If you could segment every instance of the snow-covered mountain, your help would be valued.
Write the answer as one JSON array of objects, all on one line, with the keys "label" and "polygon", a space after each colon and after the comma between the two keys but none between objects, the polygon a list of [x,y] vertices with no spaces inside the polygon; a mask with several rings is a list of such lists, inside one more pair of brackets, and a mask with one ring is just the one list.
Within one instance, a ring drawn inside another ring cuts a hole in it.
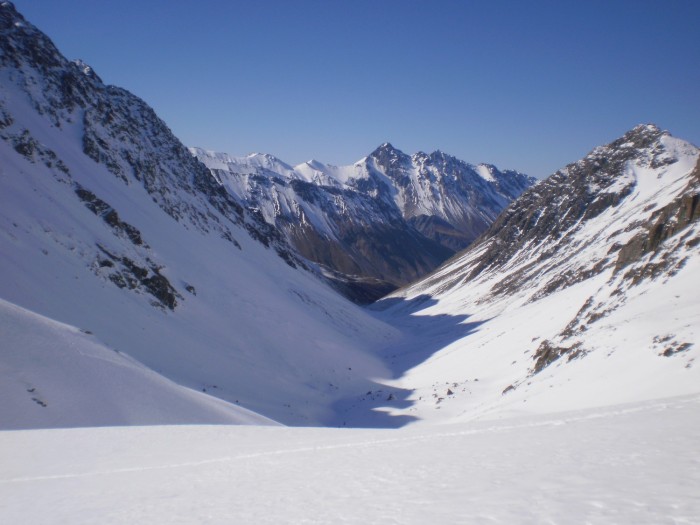
[{"label": "snow-covered mountain", "polygon": [[[6,523],[275,523],[482,522],[505,523],[696,523],[700,510],[697,496],[700,389],[697,278],[700,266],[700,149],[652,126],[640,126],[524,192],[467,251],[368,310],[359,308],[328,287],[271,223],[266,206],[252,207],[229,185],[258,177],[280,187],[279,203],[319,206],[305,215],[321,221],[337,190],[339,211],[347,191],[358,213],[364,198],[383,201],[401,221],[449,207],[448,196],[424,200],[413,183],[397,184],[407,159],[389,149],[355,168],[331,168],[315,162],[293,168],[265,155],[234,162],[243,175],[216,180],[141,99],[103,82],[86,64],[66,60],[46,37],[18,14],[10,2],[0,2],[0,522]],[[298,425],[405,427],[400,429],[284,428],[274,421]],[[219,155],[220,171],[228,173],[228,157]]]},{"label": "snow-covered mountain", "polygon": [[[448,190],[431,201],[417,193],[421,180],[457,181],[439,166],[466,167],[440,153],[407,157],[386,145],[353,167],[333,168],[314,162],[293,168],[264,154],[237,160],[217,154],[213,173],[187,150],[144,102],[122,89],[105,85],[86,64],[65,60],[46,37],[5,2],[0,7],[0,289],[3,331],[0,366],[13,379],[3,386],[2,427],[87,424],[65,400],[94,397],[98,378],[110,374],[114,382],[104,386],[105,417],[95,424],[178,422],[228,422],[254,417],[240,406],[282,423],[381,426],[398,426],[415,420],[491,417],[513,412],[570,409],[698,392],[697,342],[700,311],[692,291],[699,260],[697,148],[652,126],[641,126],[524,192],[470,248],[423,280],[385,299],[372,311],[360,309],[326,286],[284,237],[269,221],[281,217],[270,203],[304,218],[321,232],[336,232],[344,210],[369,224],[365,211],[380,209],[376,222],[402,229],[413,218],[450,209]],[[134,407],[139,395],[117,396],[124,387],[161,400],[171,394],[182,409]],[[508,179],[477,166],[475,176],[506,193]],[[257,187],[262,191],[257,209],[252,198]],[[85,370],[86,380],[78,383],[75,370]]]},{"label": "snow-covered mountain", "polygon": [[253,154],[243,158],[192,147],[191,152],[211,169],[214,175],[244,207],[259,211],[267,222],[280,230],[301,255],[320,265],[324,274],[342,292],[357,302],[367,302],[378,298],[398,286],[407,284],[426,274],[457,251],[463,249],[488,227],[507,204],[534,183],[534,179],[513,171],[502,172],[490,165],[473,166],[438,151],[431,154],[418,153],[410,157],[387,143],[353,165],[337,167],[312,161],[293,167],[270,155]]},{"label": "snow-covered mountain", "polygon": [[[333,405],[342,396],[375,387],[371,377],[382,377],[386,367],[369,350],[395,336],[396,330],[372,318],[303,268],[303,263],[277,231],[258,215],[241,207],[143,101],[123,89],[105,85],[86,64],[66,60],[47,37],[24,19],[8,1],[0,4],[0,298],[4,299],[0,357],[3,377],[14,377],[3,385],[3,400],[14,400],[31,413],[20,415],[10,401],[0,408],[0,427],[89,424],[68,401],[79,397],[101,399],[105,408],[94,424],[233,421],[242,418],[236,404],[285,423],[306,424],[334,421]],[[173,407],[154,409],[144,397],[163,399],[167,390],[172,393]],[[48,334],[41,340],[60,339],[55,346],[35,343],[34,332]],[[99,374],[77,383],[76,370]],[[69,325],[75,329],[51,328],[45,318]],[[115,375],[99,394],[102,375]],[[92,333],[93,343],[78,335],[79,330]],[[6,332],[21,323],[27,330]],[[211,395],[228,403],[201,399]],[[107,358],[114,366],[96,366]],[[152,371],[146,375],[134,359]],[[120,395],[122,388],[131,388],[131,395]]]},{"label": "snow-covered mountain", "polygon": [[387,142],[357,164],[362,166],[361,173],[346,179],[346,183],[359,191],[390,197],[401,211],[402,216],[427,236],[456,251],[464,249],[489,226],[506,206],[526,189],[534,184],[537,180],[512,170],[502,171],[492,165],[486,164],[472,165],[439,151],[428,154],[421,152],[408,156]]},{"label": "snow-covered mountain", "polygon": [[696,291],[700,260],[700,149],[651,125],[640,125],[610,144],[598,148],[576,163],[571,164],[521,195],[474,245],[431,275],[378,303],[388,318],[407,318],[426,327],[442,325],[441,344],[407,343],[394,357],[398,378],[394,385],[405,393],[405,407],[392,410],[394,414],[428,418],[471,418],[531,411],[546,412],[635,401],[700,392],[700,313]]}]

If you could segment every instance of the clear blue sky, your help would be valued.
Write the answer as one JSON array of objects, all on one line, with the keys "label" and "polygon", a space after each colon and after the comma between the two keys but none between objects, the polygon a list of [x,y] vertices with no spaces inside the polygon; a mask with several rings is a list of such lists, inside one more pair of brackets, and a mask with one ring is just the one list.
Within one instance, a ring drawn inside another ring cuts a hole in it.
[{"label": "clear blue sky", "polygon": [[586,154],[591,148],[614,139],[638,123],[652,122],[695,144],[700,144],[700,0],[629,1],[449,0],[197,0],[13,0],[19,11],[51,37],[66,57],[84,59],[108,83],[125,87],[150,104],[184,143],[241,155],[256,151],[271,153],[292,164],[315,158],[333,164],[352,164],[386,140],[408,153],[440,149],[472,163],[487,162],[542,177]]}]

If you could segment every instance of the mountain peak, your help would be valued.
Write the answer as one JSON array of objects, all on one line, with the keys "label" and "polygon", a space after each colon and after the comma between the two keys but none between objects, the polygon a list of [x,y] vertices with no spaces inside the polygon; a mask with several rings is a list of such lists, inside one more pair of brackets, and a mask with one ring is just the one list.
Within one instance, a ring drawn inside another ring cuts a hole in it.
[{"label": "mountain peak", "polygon": [[668,131],[661,129],[653,123],[647,124],[639,124],[627,132],[621,139],[626,139],[631,142],[647,142],[654,141],[663,136],[671,135]]},{"label": "mountain peak", "polygon": [[18,12],[15,7],[13,3],[9,1],[2,1],[4,2],[0,2],[0,9],[7,13],[12,13],[16,16],[22,18],[23,18]]},{"label": "mountain peak", "polygon": [[0,2],[0,30],[8,35],[14,29],[19,29],[20,31],[24,31],[28,30],[32,32],[39,33],[33,25],[26,21],[22,14],[17,11],[13,3],[8,1]]},{"label": "mountain peak", "polygon": [[386,167],[398,165],[411,157],[396,148],[390,142],[385,142],[376,149],[370,154],[370,157],[375,159],[380,165],[384,165]]},{"label": "mountain peak", "polygon": [[662,131],[656,124],[652,123],[647,123],[645,124],[639,124],[630,130],[630,132],[634,132],[639,133],[644,132],[661,133]]},{"label": "mountain peak", "polygon": [[[693,285],[700,255],[700,210],[697,205],[700,150],[651,124],[638,126],[528,190],[503,212],[486,233],[467,250],[437,269],[429,276],[385,298],[386,312],[401,311],[401,315],[467,315],[471,326],[478,326],[479,338],[468,335],[461,342],[412,370],[422,382],[406,383],[414,399],[429,399],[438,383],[428,386],[429,371],[471,370],[479,364],[490,361],[504,346],[502,337],[507,327],[510,341],[519,341],[512,361],[504,360],[509,385],[493,395],[494,404],[502,402],[510,408],[534,401],[531,390],[538,381],[552,393],[552,407],[560,403],[565,389],[582,402],[590,402],[590,384],[596,384],[596,393],[607,377],[607,400],[620,395],[621,374],[638,374],[638,379],[625,380],[622,396],[637,388],[640,396],[648,396],[650,385],[658,384],[660,388],[676,388],[680,379],[697,384],[697,377],[689,377],[693,332],[698,320],[683,319],[680,305],[697,305]],[[547,319],[534,331],[529,323],[539,317]],[[609,367],[613,359],[628,359],[627,365]],[[450,389],[443,400],[448,401],[460,392]],[[661,387],[660,376],[670,381]],[[486,175],[486,165],[476,167]],[[678,367],[672,377],[669,366]]]},{"label": "mountain peak", "polygon": [[577,162],[577,164],[589,162],[597,168],[601,162],[606,164],[606,172],[612,175],[619,174],[624,167],[624,163],[633,159],[646,159],[646,163],[653,167],[672,161],[661,138],[670,137],[670,133],[653,124],[641,124],[636,126],[617,139],[603,146],[599,146],[593,150],[584,158]]},{"label": "mountain peak", "polygon": [[318,160],[316,159],[311,158],[313,159],[308,160],[300,165],[301,166],[307,166],[311,168],[319,171],[323,171],[326,167],[327,166]]},{"label": "mountain peak", "polygon": [[17,11],[12,3],[7,1],[0,3],[0,65],[16,68],[21,68],[21,61],[33,68],[37,68],[41,73],[47,73],[52,70],[65,68],[67,62],[49,38],[30,23]]},{"label": "mountain peak", "polygon": [[443,162],[464,162],[451,155],[446,153],[439,149],[437,149],[430,154],[430,158],[434,160],[439,160]]},{"label": "mountain peak", "polygon": [[371,155],[382,154],[403,155],[404,153],[400,150],[395,147],[389,142],[385,142],[378,146]]}]

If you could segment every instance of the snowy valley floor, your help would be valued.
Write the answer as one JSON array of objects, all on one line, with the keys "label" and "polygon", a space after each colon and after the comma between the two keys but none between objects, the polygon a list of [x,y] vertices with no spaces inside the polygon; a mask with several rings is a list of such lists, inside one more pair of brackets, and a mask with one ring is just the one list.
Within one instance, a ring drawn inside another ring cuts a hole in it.
[{"label": "snowy valley floor", "polygon": [[384,430],[219,426],[165,426],[62,429],[0,432],[0,523],[358,523],[498,523],[511,524],[572,523],[689,524],[700,523],[700,396],[688,396],[650,402],[544,416]]}]

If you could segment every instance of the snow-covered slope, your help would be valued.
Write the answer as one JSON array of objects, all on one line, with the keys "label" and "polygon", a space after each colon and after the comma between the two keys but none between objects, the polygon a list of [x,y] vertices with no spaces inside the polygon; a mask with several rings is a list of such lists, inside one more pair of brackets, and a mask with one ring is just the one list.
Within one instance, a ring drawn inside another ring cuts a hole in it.
[{"label": "snow-covered slope", "polygon": [[215,176],[243,206],[259,211],[268,223],[276,226],[302,255],[321,266],[324,273],[339,290],[360,303],[375,299],[399,285],[404,285],[424,275],[482,233],[508,203],[534,183],[533,179],[512,171],[501,172],[492,166],[472,166],[440,152],[408,156],[385,143],[367,157],[350,166],[336,167],[311,160],[293,168],[270,155],[255,154],[240,158],[196,148],[189,150],[210,168]]},{"label": "snow-covered slope", "polygon": [[3,401],[2,429],[155,424],[272,424],[270,420],[239,407],[202,393],[178,385],[142,365],[128,356],[106,347],[87,331],[56,322],[0,300],[0,330],[3,348],[0,363],[0,397]]},{"label": "snow-covered slope", "polygon": [[385,430],[199,426],[37,430],[0,433],[3,467],[0,473],[0,520],[4,523],[149,523],[364,524],[489,523],[507,525],[574,524],[695,524],[700,511],[697,489],[700,475],[696,446],[700,437],[699,399],[695,397],[547,416],[441,426]]},{"label": "snow-covered slope", "polygon": [[[695,147],[651,125],[643,125],[558,172],[525,193],[509,207],[477,243],[426,278],[379,303],[387,319],[406,324],[407,333],[415,333],[393,357],[396,388],[403,392],[402,405],[385,408],[392,413],[428,419],[495,417],[509,413],[544,412],[596,406],[700,392],[700,306],[696,292],[700,263],[700,151]],[[424,334],[432,329],[431,338],[441,338],[440,344],[428,344]]]},{"label": "snow-covered slope", "polygon": [[[0,298],[41,315],[91,332],[108,347],[132,357],[175,383],[251,409],[283,423],[308,424],[335,421],[334,403],[348,394],[374,387],[370,378],[384,374],[385,365],[368,351],[395,336],[395,331],[342,298],[303,267],[300,259],[277,232],[257,215],[243,209],[212,177],[208,169],[196,160],[144,102],[122,89],[105,85],[86,65],[67,61],[46,37],[18,14],[8,1],[0,5]],[[2,333],[0,362],[18,363]],[[109,402],[130,414],[133,396]],[[62,426],[69,420],[48,419],[31,425]],[[5,410],[15,410],[1,403],[0,426],[6,425]],[[193,421],[188,407],[181,421]],[[161,416],[138,422],[162,422]],[[25,361],[31,378],[33,361]]]}]

